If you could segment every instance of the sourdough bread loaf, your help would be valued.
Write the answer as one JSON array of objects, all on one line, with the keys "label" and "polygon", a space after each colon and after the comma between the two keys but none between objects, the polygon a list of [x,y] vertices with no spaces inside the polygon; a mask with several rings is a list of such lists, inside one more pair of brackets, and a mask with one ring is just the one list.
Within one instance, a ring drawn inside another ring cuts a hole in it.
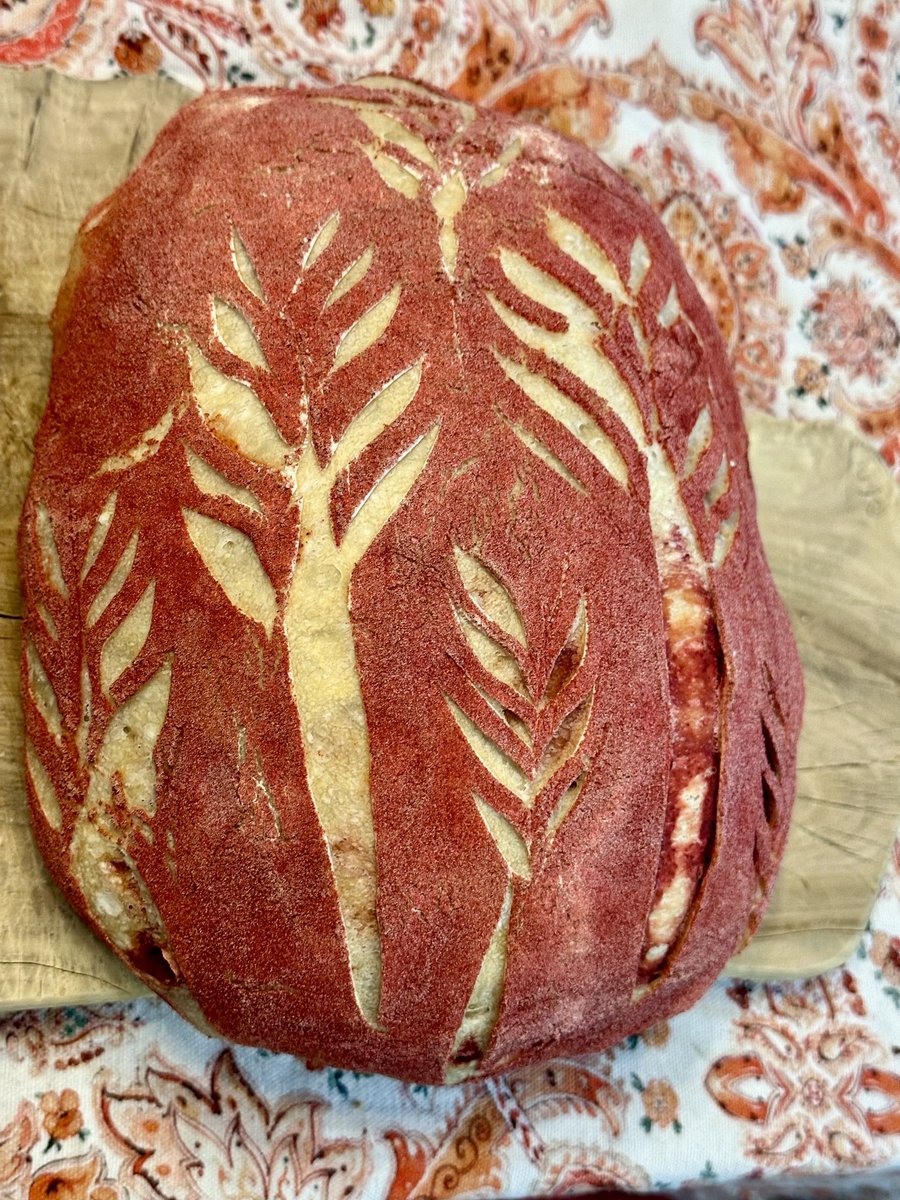
[{"label": "sourdough bread loaf", "polygon": [[22,677],[34,835],[52,874],[74,907],[143,980],[194,1022],[234,1040],[364,1070],[438,1083],[602,1046],[689,1005],[706,988],[764,910],[788,831],[803,692],[796,650],[758,538],[739,404],[720,336],[660,223],[626,183],[582,147],[546,131],[389,77],[327,91],[247,90],[203,97],[166,126],[143,165],[84,221],[54,316],[54,371],[19,538],[26,609]]}]

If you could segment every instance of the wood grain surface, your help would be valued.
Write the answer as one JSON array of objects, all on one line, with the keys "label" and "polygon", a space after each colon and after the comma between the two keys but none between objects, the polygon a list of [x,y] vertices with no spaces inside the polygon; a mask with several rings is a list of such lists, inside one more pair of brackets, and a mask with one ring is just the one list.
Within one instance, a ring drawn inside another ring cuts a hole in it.
[{"label": "wood grain surface", "polygon": [[[900,610],[900,492],[875,454],[853,434],[831,424],[797,425],[754,414],[749,423],[762,533],[779,586],[791,613],[806,673],[808,706],[800,753],[799,797],[786,857],[771,909],[749,948],[731,964],[732,971],[755,979],[810,975],[841,962],[853,951],[868,917],[900,811],[900,766],[890,732],[900,726],[900,640],[895,636]],[[159,128],[191,95],[184,89],[157,78],[91,84],[37,71],[0,71],[0,481],[0,760],[0,1008],[96,1002],[145,994],[130,972],[75,918],[50,882],[32,846],[26,809],[18,677],[20,603],[15,561],[15,531],[31,464],[32,442],[46,398],[51,349],[48,320],[77,227],[87,210],[118,184],[145,153]]]}]

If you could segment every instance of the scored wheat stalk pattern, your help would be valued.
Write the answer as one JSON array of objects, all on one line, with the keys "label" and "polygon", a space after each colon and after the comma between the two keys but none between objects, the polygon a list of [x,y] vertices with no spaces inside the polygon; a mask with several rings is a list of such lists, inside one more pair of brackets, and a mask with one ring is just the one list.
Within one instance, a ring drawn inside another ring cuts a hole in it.
[{"label": "scored wheat stalk pattern", "polygon": [[[266,370],[264,354],[244,313],[213,300],[217,335],[236,362],[233,376],[214,367],[193,342],[188,343],[194,396],[210,427],[257,462],[288,479],[300,516],[299,551],[281,604],[249,539],[195,512],[184,512],[188,532],[207,569],[235,605],[263,625],[270,636],[277,620],[287,640],[291,687],[299,718],[309,790],[325,838],[345,932],[351,976],[359,1009],[371,1024],[376,1024],[380,993],[380,942],[377,923],[375,837],[369,791],[370,749],[349,609],[352,572],[377,536],[401,506],[427,464],[440,430],[437,422],[415,439],[384,472],[351,518],[339,546],[336,542],[330,512],[331,492],[340,477],[407,409],[420,387],[423,365],[420,358],[384,384],[350,423],[324,464],[318,461],[307,411],[305,438],[299,446],[286,443],[254,390],[248,367]],[[388,328],[400,302],[401,284],[396,284],[349,326],[338,339],[331,370],[335,374],[372,347]],[[326,309],[364,279],[372,257],[369,251],[339,273],[325,303]],[[327,251],[339,229],[340,213],[334,213],[322,224],[303,257],[303,270],[308,272]],[[236,232],[233,241],[235,266],[247,289],[265,303],[255,270]],[[233,572],[229,541],[240,546],[240,571]]]},{"label": "scored wheat stalk pattern", "polygon": [[[540,695],[533,695],[528,680],[528,637],[512,595],[498,577],[473,555],[457,548],[455,554],[463,602],[453,607],[457,627],[470,656],[467,669],[468,693],[462,704],[445,695],[449,712],[487,776],[500,788],[501,804],[495,807],[476,790],[471,794],[475,805],[507,868],[508,882],[500,914],[454,1041],[448,1082],[465,1076],[483,1055],[498,1014],[505,979],[510,919],[518,880],[530,881],[534,864],[546,855],[559,831],[578,803],[590,768],[597,755],[604,730],[590,727],[596,687],[585,688],[579,675],[588,647],[588,613],[584,597],[580,600],[565,642],[559,649]],[[491,684],[489,690],[476,680],[479,676]]]},{"label": "scored wheat stalk pattern", "polygon": [[[238,231],[233,227],[230,248],[235,280],[228,299],[209,295],[210,338],[205,348],[183,328],[172,331],[188,362],[192,404],[208,436],[226,450],[240,484],[207,460],[201,440],[186,438],[182,453],[199,501],[181,507],[185,533],[205,570],[229,603],[271,638],[284,637],[310,796],[325,840],[346,940],[349,970],[359,1011],[374,1027],[380,1003],[381,948],[376,911],[378,873],[370,787],[371,753],[349,604],[353,571],[425,472],[441,430],[435,419],[392,456],[337,540],[332,519],[334,488],[361,456],[411,408],[429,365],[421,352],[380,384],[327,450],[315,446],[303,381],[274,380],[299,392],[300,435],[287,436],[268,400],[275,375],[265,352],[289,297],[269,295]],[[681,491],[713,445],[713,403],[700,407],[678,467],[664,444],[653,398],[653,339],[682,321],[693,331],[674,284],[659,311],[648,316],[640,295],[654,263],[643,238],[634,238],[625,279],[608,252],[571,218],[545,205],[539,215],[549,247],[612,303],[607,317],[549,269],[509,245],[496,246],[498,293],[485,291],[487,319],[498,323],[488,346],[499,375],[595,461],[624,496],[636,493],[635,462],[646,479],[648,514],[665,619],[670,681],[692,671],[692,646],[716,635],[710,596],[711,573],[723,567],[735,543],[741,514],[730,496],[730,464],[724,452],[704,502],[712,553],[705,557]],[[508,873],[503,903],[454,1042],[451,1072],[472,1070],[486,1051],[502,1000],[510,924],[517,896],[546,859],[598,763],[605,733],[597,718],[598,678],[584,678],[591,623],[604,619],[582,595],[546,680],[534,689],[533,652],[547,632],[525,627],[512,587],[475,546],[455,547],[452,623],[467,670],[466,696],[445,694],[446,708],[486,784],[471,797]],[[167,709],[173,664],[156,662],[151,678],[134,673],[153,620],[155,582],[113,604],[133,571],[142,530],[126,531],[116,563],[102,549],[116,516],[116,491],[108,492],[80,575],[91,637],[103,636],[98,679],[114,710],[104,730],[91,727],[90,671],[83,671],[81,741],[101,739],[91,763],[85,813],[105,811],[115,778],[123,779],[134,826],[146,830],[155,805],[154,752]],[[706,724],[672,702],[673,758],[702,764],[689,778],[673,770],[667,803],[672,815],[644,938],[635,998],[662,978],[698,894],[691,858],[708,829],[718,779],[718,693],[708,698]],[[426,140],[405,124],[402,96],[416,86],[393,81],[388,99],[314,101],[350,106],[371,139],[358,145],[384,184],[412,204],[424,201],[433,213],[444,275],[455,282],[460,250],[459,219],[471,197],[503,180],[523,153],[522,138],[514,137],[476,179],[457,157],[440,163]],[[328,274],[322,319],[370,278],[378,247],[340,254],[341,212],[326,215],[306,243],[294,293]],[[59,828],[59,807],[46,757],[50,743],[62,744],[59,708],[36,642],[26,652],[30,695],[49,737],[28,751],[29,775],[50,824]],[[389,334],[404,292],[400,280],[372,295],[370,305],[336,337],[327,377],[338,378]],[[268,519],[265,478],[278,480],[298,518],[297,550],[287,579],[273,580],[257,548],[254,530]],[[156,455],[186,414],[189,401],[178,400],[131,448],[104,461],[98,475],[114,477]],[[39,506],[34,530],[48,588],[42,637],[52,639],[53,609],[67,598],[48,512]],[[578,473],[519,421],[503,419],[525,449],[582,496],[587,490]],[[143,888],[124,851],[124,834],[86,816],[72,836],[109,842]],[[629,384],[615,362],[622,343],[629,343],[642,378]],[[157,928],[148,892],[141,893],[147,927]],[[474,119],[474,110],[458,105],[459,131]],[[215,497],[219,517],[203,510],[202,497]],[[98,862],[105,852],[98,844],[83,859]],[[87,876],[80,883],[87,899],[95,886]]]}]

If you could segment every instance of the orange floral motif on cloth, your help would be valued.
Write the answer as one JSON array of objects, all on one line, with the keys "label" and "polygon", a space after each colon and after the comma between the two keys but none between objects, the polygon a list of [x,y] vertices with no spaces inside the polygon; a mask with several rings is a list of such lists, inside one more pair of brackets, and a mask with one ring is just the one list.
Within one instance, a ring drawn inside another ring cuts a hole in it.
[{"label": "orange floral motif on cloth", "polygon": [[[78,78],[164,75],[197,90],[251,84],[318,86],[388,70],[449,88],[461,99],[492,105],[582,140],[625,175],[661,216],[684,257],[723,335],[744,405],[795,419],[838,419],[856,426],[900,480],[900,8],[895,0],[330,0],[0,0],[0,67],[45,65]],[[710,1200],[736,1196],[729,1181],[748,1174],[892,1168],[895,1178],[869,1184],[872,1198],[897,1200],[900,1184],[900,844],[897,840],[861,951],[846,968],[811,981],[777,986],[722,982],[691,1011],[603,1053],[454,1088],[423,1088],[296,1062],[207,1040],[151,1001],[0,1016],[0,1200],[194,1200],[232,1196],[258,1200],[393,1200],[569,1194],[591,1188],[650,1189],[704,1181]]]},{"label": "orange floral motif on cloth", "polygon": [[239,1071],[230,1051],[223,1051],[215,1062],[208,1083],[192,1081],[164,1064],[148,1066],[139,1085],[121,1089],[104,1084],[98,1100],[104,1123],[129,1160],[131,1170],[160,1194],[171,1197],[192,1197],[201,1178],[204,1194],[261,1196],[317,1194],[329,1200],[363,1195],[370,1170],[370,1144],[367,1138],[326,1140],[321,1131],[322,1101],[304,1097],[283,1099],[276,1108],[268,1106]]},{"label": "orange floral motif on cloth", "polygon": [[858,1167],[888,1155],[891,1146],[878,1146],[879,1139],[900,1134],[900,1075],[890,1069],[889,1053],[864,1024],[865,1006],[852,973],[844,971],[839,981],[823,979],[780,989],[763,988],[736,1021],[740,1053],[723,1056],[710,1067],[705,1082],[711,1096],[726,1114],[749,1125],[746,1141],[749,1156],[767,1167],[785,1169],[824,1162],[839,1167]]},{"label": "orange floral motif on cloth", "polygon": [[9,1061],[29,1065],[32,1074],[51,1070],[61,1072],[90,1063],[126,1042],[131,1032],[142,1023],[121,1005],[108,1005],[101,1008],[60,1008],[41,1013],[27,1011],[0,1017],[0,1043]]},{"label": "orange floral motif on cloth", "polygon": [[626,1096],[620,1085],[579,1062],[555,1061],[544,1067],[530,1068],[505,1077],[466,1087],[460,1104],[437,1139],[413,1137],[397,1129],[386,1132],[396,1159],[396,1173],[388,1200],[424,1200],[435,1195],[450,1196],[501,1190],[512,1161],[522,1159],[537,1173],[536,1192],[565,1195],[575,1187],[636,1188],[649,1183],[646,1172],[620,1154],[596,1145],[596,1132],[589,1143],[578,1140],[578,1132],[596,1121],[609,1138],[620,1135]]}]

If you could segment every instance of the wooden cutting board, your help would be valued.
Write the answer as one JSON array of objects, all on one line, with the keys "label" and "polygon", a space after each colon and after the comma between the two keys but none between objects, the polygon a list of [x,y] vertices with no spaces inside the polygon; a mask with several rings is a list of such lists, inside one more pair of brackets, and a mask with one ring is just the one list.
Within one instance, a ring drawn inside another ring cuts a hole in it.
[{"label": "wooden cutting board", "polygon": [[[806,674],[808,702],[800,753],[799,797],[788,850],[770,910],[751,946],[730,965],[733,972],[759,979],[814,974],[849,957],[868,918],[900,812],[900,773],[895,732],[900,726],[900,606],[900,492],[875,453],[853,434],[832,424],[796,425],[753,414],[749,423],[763,537],[780,589],[790,609]],[[15,533],[31,462],[32,442],[46,398],[51,348],[47,323],[78,224],[87,210],[117,185],[146,151],[159,128],[192,94],[160,79],[85,83],[38,71],[0,71],[0,851],[0,1008],[89,1003],[145,994],[130,972],[74,917],[51,883],[31,843],[26,809],[18,680],[20,602],[15,561]]]}]

